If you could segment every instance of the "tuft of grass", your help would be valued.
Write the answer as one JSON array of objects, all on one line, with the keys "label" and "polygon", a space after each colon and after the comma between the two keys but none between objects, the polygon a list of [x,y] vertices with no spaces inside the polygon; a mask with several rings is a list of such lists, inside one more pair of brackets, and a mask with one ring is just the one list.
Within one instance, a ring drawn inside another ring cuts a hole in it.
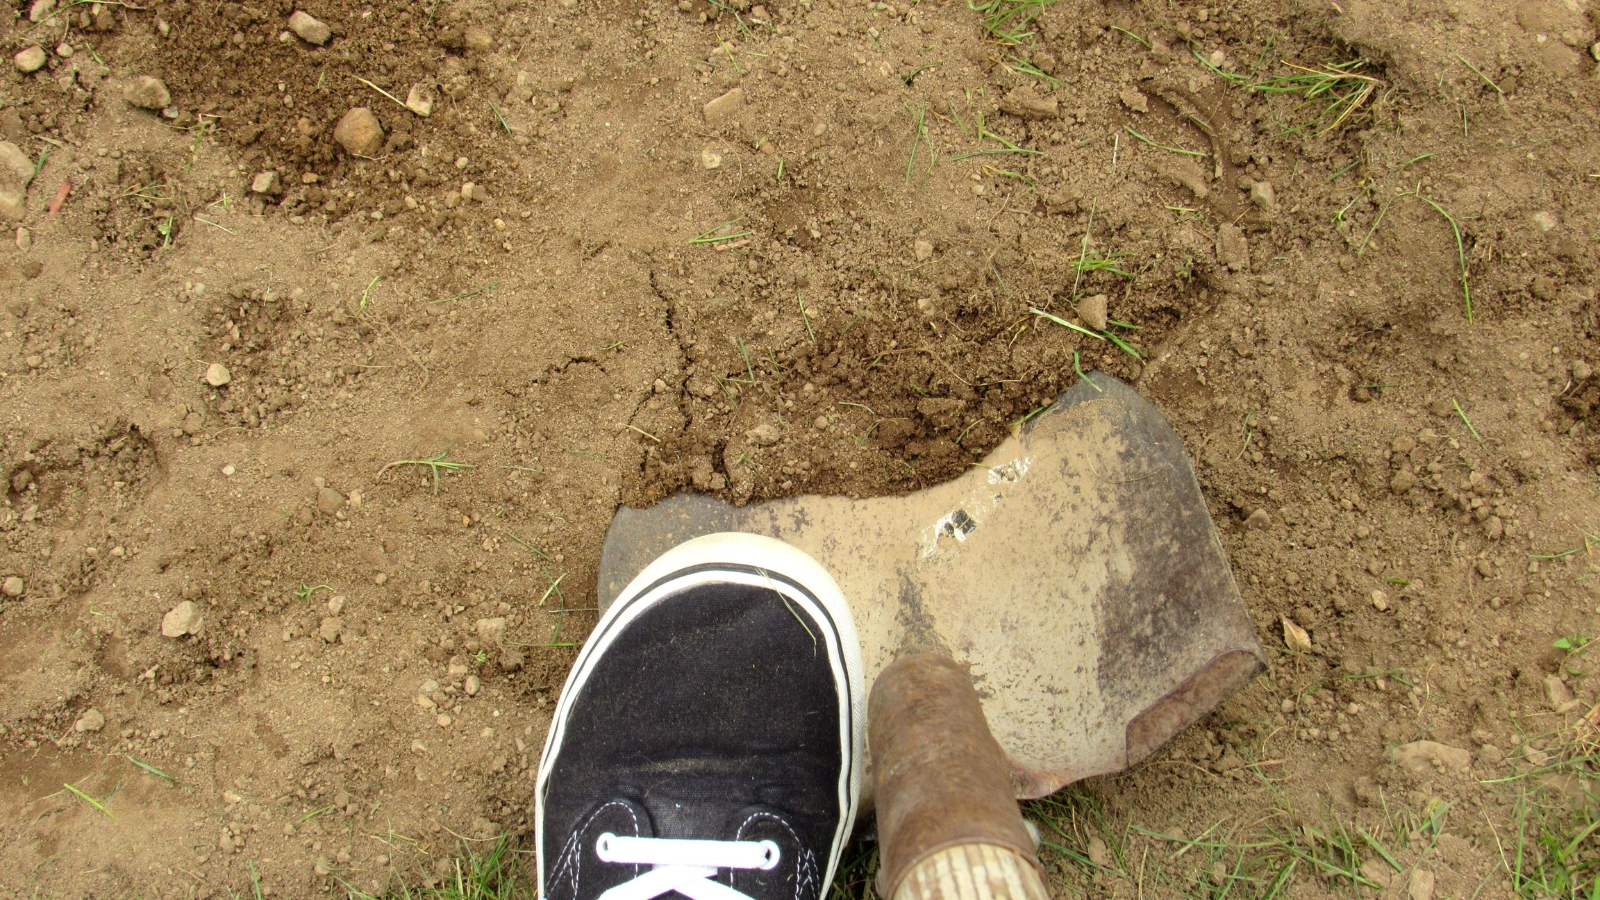
[{"label": "tuft of grass", "polygon": [[504,130],[508,136],[513,135],[513,129],[500,110],[493,101],[487,101],[489,107],[500,125]]},{"label": "tuft of grass", "polygon": [[1081,368],[1079,351],[1073,350],[1073,363],[1075,372],[1081,380],[1088,383],[1099,393],[1104,393],[1103,389],[1085,374]]},{"label": "tuft of grass", "polygon": [[69,783],[64,783],[63,787],[90,805],[104,814],[108,818],[115,818],[103,804],[75,786]]},{"label": "tuft of grass", "polygon": [[1226,72],[1212,65],[1198,50],[1193,50],[1194,56],[1206,69],[1236,85],[1255,92],[1285,95],[1300,95],[1300,103],[1295,107],[1296,111],[1311,108],[1317,113],[1307,125],[1290,127],[1283,133],[1291,133],[1320,126],[1319,134],[1325,134],[1338,128],[1346,122],[1375,95],[1385,82],[1361,71],[1368,64],[1360,59],[1343,62],[1325,62],[1318,68],[1310,68],[1292,63],[1283,63],[1298,74],[1272,76],[1259,80],[1249,76]]},{"label": "tuft of grass", "polygon": [[1142,45],[1148,50],[1152,49],[1152,44],[1147,40],[1143,38],[1131,31],[1113,24],[1107,26],[1133,39]]},{"label": "tuft of grass", "polygon": [[713,244],[734,240],[754,234],[754,230],[748,230],[735,233],[730,233],[723,231],[740,223],[743,219],[735,219],[721,224],[698,235],[687,242],[691,245]]},{"label": "tuft of grass", "polygon": [[450,297],[429,301],[430,305],[434,305],[451,302],[456,300],[463,299],[477,295],[487,291],[502,283],[502,280],[495,280],[479,288],[467,291]]},{"label": "tuft of grass", "polygon": [[1130,135],[1151,146],[1165,151],[1188,156],[1204,158],[1210,155],[1204,152],[1188,150],[1159,143],[1134,129],[1130,124],[1123,127]]},{"label": "tuft of grass", "polygon": [[439,884],[425,887],[413,887],[402,882],[393,885],[379,895],[368,894],[341,878],[336,878],[351,900],[533,900],[538,893],[527,866],[521,858],[532,852],[517,847],[512,836],[503,834],[488,850],[480,850],[472,843],[462,842],[462,855],[454,860],[452,870]]},{"label": "tuft of grass", "polygon": [[1447,220],[1452,228],[1455,239],[1461,275],[1466,314],[1469,325],[1473,323],[1474,317],[1470,288],[1468,264],[1461,230],[1457,220],[1439,204],[1427,197],[1421,198]]},{"label": "tuft of grass", "polygon": [[1053,0],[968,0],[969,9],[981,13],[981,26],[991,39],[1009,45],[1023,44],[1036,35],[1031,26]]},{"label": "tuft of grass", "polygon": [[1460,418],[1467,427],[1474,439],[1480,443],[1485,443],[1484,438],[1479,434],[1458,402],[1452,397],[1452,405]]},{"label": "tuft of grass", "polygon": [[926,108],[924,107],[913,114],[914,134],[904,178],[905,186],[910,186],[917,158],[919,148],[923,143],[927,144],[928,167],[924,181],[931,171],[937,160],[932,143],[931,137],[926,127]]},{"label": "tuft of grass", "polygon": [[1092,257],[1085,255],[1070,265],[1076,271],[1082,273],[1106,272],[1131,279],[1135,276],[1119,267],[1118,259],[1126,258],[1129,254],[1123,253],[1111,253],[1104,257]]},{"label": "tuft of grass", "polygon": [[1506,92],[1484,73],[1464,57],[1457,53],[1452,53],[1456,58],[1464,64],[1475,74],[1498,93],[1503,95]]},{"label": "tuft of grass", "polygon": [[386,465],[378,471],[377,475],[380,476],[389,469],[404,466],[425,466],[429,468],[432,476],[433,486],[433,493],[437,496],[439,485],[439,473],[440,469],[449,470],[455,470],[477,468],[472,464],[444,460],[449,452],[449,448],[425,459],[409,459],[392,462]]},{"label": "tuft of grass", "polygon": [[1008,154],[1031,155],[1043,155],[1041,151],[1026,148],[988,130],[980,111],[976,116],[974,134],[978,140],[994,140],[1003,146],[996,148],[987,148],[946,157],[946,161],[957,161],[980,156]]},{"label": "tuft of grass", "polygon": [[1036,316],[1085,335],[1101,340],[1109,341],[1122,350],[1137,359],[1143,359],[1142,355],[1128,343],[1110,332],[1096,331],[1079,325],[1035,307],[1029,307],[1029,312]]},{"label": "tuft of grass", "polygon": [[828,900],[878,900],[873,880],[878,870],[878,847],[875,842],[855,841],[844,847],[834,879],[828,890]]}]

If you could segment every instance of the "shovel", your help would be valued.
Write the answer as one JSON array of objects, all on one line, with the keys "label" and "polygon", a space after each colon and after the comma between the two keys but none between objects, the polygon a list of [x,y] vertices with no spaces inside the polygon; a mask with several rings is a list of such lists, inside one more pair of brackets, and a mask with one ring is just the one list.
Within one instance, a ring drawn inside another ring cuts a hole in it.
[{"label": "shovel", "polygon": [[602,610],[652,559],[685,540],[720,531],[756,532],[796,544],[828,569],[849,599],[860,637],[867,684],[899,657],[920,653],[942,653],[966,668],[1018,798],[1041,797],[1079,779],[1120,771],[1146,757],[1261,672],[1265,659],[1188,459],[1176,434],[1159,412],[1122,381],[1093,372],[962,476],[906,496],[860,500],[806,495],[738,508],[706,496],[680,494],[648,509],[621,508],[607,531],[597,589]]}]

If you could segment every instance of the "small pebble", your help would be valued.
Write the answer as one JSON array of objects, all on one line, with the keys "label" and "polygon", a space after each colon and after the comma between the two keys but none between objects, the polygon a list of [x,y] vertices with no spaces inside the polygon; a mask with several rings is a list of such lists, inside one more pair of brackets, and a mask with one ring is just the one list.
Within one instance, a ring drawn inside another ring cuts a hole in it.
[{"label": "small pebble", "polygon": [[1272,519],[1269,513],[1263,508],[1258,508],[1248,516],[1244,523],[1245,528],[1251,530],[1264,530],[1268,528],[1272,525]]},{"label": "small pebble", "polygon": [[27,47],[14,56],[15,67],[21,72],[25,74],[37,71],[44,66],[47,60],[47,55],[41,47],[35,45]]},{"label": "small pebble", "polygon": [[818,430],[825,430],[829,424],[827,417],[819,415],[814,421],[814,428]]},{"label": "small pebble", "polygon": [[228,385],[232,379],[230,370],[224,364],[217,362],[208,366],[204,376],[207,383],[213,387],[220,387]]},{"label": "small pebble", "polygon": [[464,691],[469,696],[476,696],[480,689],[481,685],[480,678],[476,675],[468,675],[465,680],[464,685]]},{"label": "small pebble", "polygon": [[932,243],[928,241],[919,239],[914,242],[913,247],[915,257],[920,263],[929,260],[933,255],[934,251],[934,247]]},{"label": "small pebble", "polygon": [[317,502],[318,510],[330,516],[337,514],[345,505],[345,498],[337,491],[327,487],[323,487],[318,489]]},{"label": "small pebble", "polygon": [[433,90],[428,84],[419,82],[411,86],[408,92],[405,105],[408,109],[417,115],[425,118],[430,116],[435,104],[435,98]]},{"label": "small pebble", "polygon": [[184,601],[178,604],[163,617],[161,628],[163,636],[171,638],[180,638],[186,635],[200,633],[203,625],[203,614],[193,601]]},{"label": "small pebble", "polygon": [[283,188],[279,174],[275,171],[259,172],[252,181],[251,190],[256,193],[266,195],[276,195],[282,193]]},{"label": "small pebble", "polygon": [[339,121],[334,130],[334,138],[348,153],[358,156],[373,157],[381,151],[385,135],[384,131],[377,117],[367,107],[356,107],[348,111]]},{"label": "small pebble", "polygon": [[19,597],[23,594],[25,587],[24,580],[19,576],[13,575],[5,578],[3,583],[0,587],[0,591],[7,597]]},{"label": "small pebble", "polygon": [[230,477],[236,473],[236,467],[231,464],[229,464],[222,467],[221,471],[224,476],[230,476]]},{"label": "small pebble", "polygon": [[1373,607],[1379,611],[1388,611],[1390,607],[1388,596],[1386,592],[1382,590],[1374,590],[1371,594],[1371,600]]},{"label": "small pebble", "polygon": [[441,713],[437,718],[436,721],[439,727],[448,727],[452,721],[450,716]]},{"label": "small pebble", "polygon": [[89,732],[99,732],[105,725],[105,717],[99,710],[91,708],[75,721],[74,730],[80,733]]},{"label": "small pebble", "polygon": [[326,44],[333,34],[330,27],[307,13],[297,10],[288,19],[288,27],[291,32],[309,43],[320,46]]}]

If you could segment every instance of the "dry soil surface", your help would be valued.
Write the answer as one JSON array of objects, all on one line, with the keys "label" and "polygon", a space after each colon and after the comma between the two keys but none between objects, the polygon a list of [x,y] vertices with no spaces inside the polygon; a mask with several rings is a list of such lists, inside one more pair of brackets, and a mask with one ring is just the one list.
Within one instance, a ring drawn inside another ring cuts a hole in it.
[{"label": "dry soil surface", "polygon": [[1513,851],[1581,787],[1597,689],[1580,646],[1600,630],[1596,298],[1600,178],[1596,14],[1584,0],[1239,0],[1060,0],[1043,7],[997,0],[1016,42],[999,41],[968,2],[833,0],[461,0],[37,3],[10,9],[0,103],[0,212],[10,227],[0,257],[0,451],[7,491],[0,532],[0,897],[293,897],[436,883],[462,849],[525,833],[531,784],[554,693],[593,619],[598,551],[613,510],[696,489],[739,503],[809,492],[877,496],[947,481],[1091,368],[1124,377],[1161,408],[1184,438],[1272,664],[1249,688],[1142,766],[1036,806],[1058,890],[1133,897],[1385,892],[1414,899],[1513,896]]}]

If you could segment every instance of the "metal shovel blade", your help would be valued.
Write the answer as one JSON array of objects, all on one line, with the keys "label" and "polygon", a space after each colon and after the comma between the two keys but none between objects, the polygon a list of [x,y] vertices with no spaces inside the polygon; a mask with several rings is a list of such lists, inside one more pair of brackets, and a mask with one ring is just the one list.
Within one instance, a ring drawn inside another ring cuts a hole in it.
[{"label": "metal shovel blade", "polygon": [[702,495],[679,495],[648,509],[621,508],[610,525],[601,560],[598,591],[602,609],[657,556],[684,540],[721,531],[750,532],[780,538],[808,552],[833,574],[853,608],[868,681],[902,653],[943,650],[970,668],[991,730],[1009,758],[1019,797],[1040,797],[1084,777],[1119,771],[1145,757],[1256,676],[1264,658],[1188,458],[1167,420],[1127,384],[1094,372],[961,478],[905,496],[867,499],[804,495],[740,509]]}]

